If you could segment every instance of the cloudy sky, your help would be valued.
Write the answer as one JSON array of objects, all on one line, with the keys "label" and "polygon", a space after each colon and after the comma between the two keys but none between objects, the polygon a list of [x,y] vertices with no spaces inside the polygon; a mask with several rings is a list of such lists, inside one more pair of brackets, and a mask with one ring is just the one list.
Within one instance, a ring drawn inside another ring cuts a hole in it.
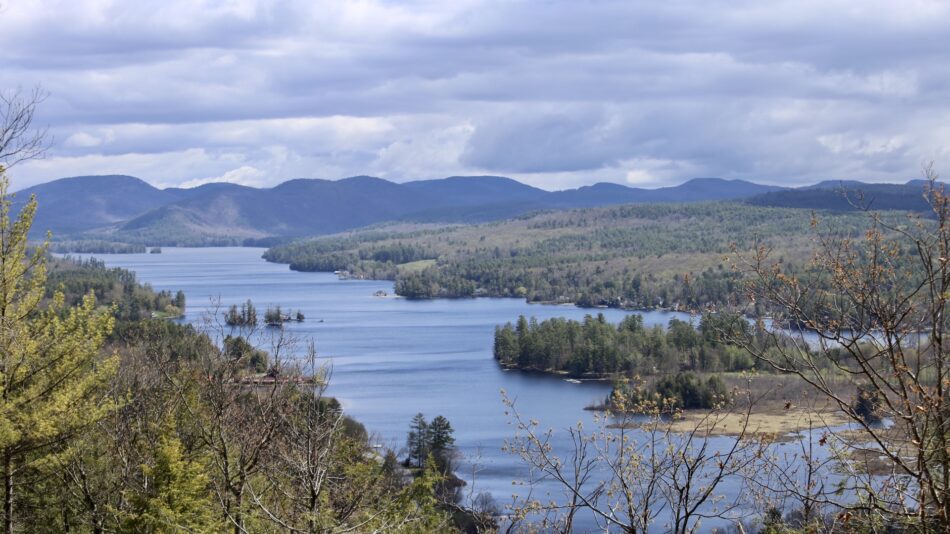
[{"label": "cloudy sky", "polygon": [[397,181],[465,174],[507,175],[550,190],[606,181],[653,187],[705,175],[790,185],[833,179],[900,181],[919,177],[922,164],[930,160],[950,175],[950,3],[941,1],[809,0],[776,1],[447,1],[220,1],[0,0],[0,89],[42,87],[48,94],[39,111],[38,123],[49,126],[52,144],[45,159],[22,164],[11,170],[15,189],[68,175],[130,173],[159,186],[187,186],[222,180],[263,187],[296,177],[339,178],[366,173]]}]

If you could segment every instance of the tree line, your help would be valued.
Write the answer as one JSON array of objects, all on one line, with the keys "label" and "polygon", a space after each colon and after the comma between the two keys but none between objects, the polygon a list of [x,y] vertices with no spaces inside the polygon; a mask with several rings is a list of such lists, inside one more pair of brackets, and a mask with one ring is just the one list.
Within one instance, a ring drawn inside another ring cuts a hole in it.
[{"label": "tree line", "polygon": [[753,337],[753,328],[741,315],[704,313],[698,326],[673,317],[665,329],[660,324],[646,329],[641,315],[629,315],[616,325],[610,324],[602,314],[587,315],[582,321],[554,318],[541,321],[520,316],[516,323],[496,327],[493,352],[496,360],[503,365],[524,369],[567,372],[575,376],[642,375],[667,374],[686,370],[702,372],[743,371],[756,367],[756,362],[743,348],[723,341],[724,332],[732,336],[747,338]]},{"label": "tree line", "polygon": [[118,319],[132,321],[150,317],[154,314],[166,316],[179,316],[184,313],[186,306],[185,292],[155,291],[147,284],[139,284],[134,273],[124,269],[107,267],[103,261],[93,258],[79,260],[66,256],[62,259],[50,257],[45,259],[47,266],[45,294],[47,298],[52,298],[56,292],[62,292],[68,305],[79,305],[88,294],[92,293],[98,301],[112,303],[116,306],[115,314]]},{"label": "tree line", "polygon": [[[756,304],[746,301],[741,290],[743,275],[723,260],[733,250],[747,251],[761,245],[775,245],[787,275],[808,275],[802,256],[808,247],[809,215],[804,210],[767,208],[731,203],[706,203],[702,204],[623,206],[538,214],[499,223],[410,231],[375,230],[338,237],[309,239],[277,245],[265,252],[265,260],[290,264],[291,269],[305,271],[345,271],[357,277],[394,280],[396,293],[411,298],[461,298],[484,296],[524,298],[532,302],[551,302],[633,309],[661,308],[699,310]],[[834,214],[828,218],[841,236],[858,234],[868,228],[866,219],[856,214]],[[434,264],[423,269],[400,269],[400,265],[422,259],[435,260]],[[888,219],[900,219],[901,213],[891,213]]]}]

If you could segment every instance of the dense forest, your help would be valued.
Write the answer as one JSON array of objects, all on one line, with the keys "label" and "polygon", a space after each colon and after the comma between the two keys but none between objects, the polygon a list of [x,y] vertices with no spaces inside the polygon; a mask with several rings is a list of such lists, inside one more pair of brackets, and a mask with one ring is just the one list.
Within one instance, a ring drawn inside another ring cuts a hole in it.
[{"label": "dense forest", "polygon": [[51,243],[50,248],[51,252],[64,253],[85,253],[108,254],[120,254],[143,253],[147,251],[147,247],[143,244],[137,244],[113,242],[100,240],[62,240]]},{"label": "dense forest", "polygon": [[177,317],[183,314],[186,305],[185,296],[182,291],[178,291],[173,295],[167,291],[154,292],[148,284],[138,284],[135,273],[119,268],[107,268],[103,261],[92,258],[85,260],[74,260],[67,256],[63,259],[50,258],[46,295],[51,298],[56,291],[64,292],[68,305],[79,305],[86,294],[92,293],[98,302],[114,305],[116,317],[122,320],[134,321],[151,317],[160,318]]},{"label": "dense forest", "polygon": [[[705,203],[688,205],[638,205],[538,214],[504,222],[471,226],[398,228],[388,232],[383,229],[301,241],[272,247],[264,254],[266,260],[290,264],[291,269],[305,271],[343,271],[346,276],[395,280],[395,293],[411,298],[493,296],[525,298],[530,301],[553,302],[638,309],[663,308],[699,310],[745,303],[741,286],[742,272],[729,263],[735,252],[749,252],[759,245],[773,246],[772,256],[791,274],[804,272],[814,240],[811,212],[803,210],[756,207],[732,203]],[[863,214],[820,214],[820,224],[840,235],[859,235],[870,226]],[[895,211],[886,217],[899,221],[904,215]]]},{"label": "dense forest", "polygon": [[544,371],[565,371],[575,376],[648,375],[674,373],[687,370],[703,372],[742,371],[755,368],[755,360],[742,348],[722,341],[724,336],[735,338],[753,338],[753,328],[740,316],[708,313],[702,316],[698,329],[691,323],[673,318],[666,329],[659,325],[645,329],[641,315],[629,315],[616,326],[608,323],[602,313],[595,316],[587,315],[582,322],[557,318],[539,321],[521,316],[516,323],[497,327],[494,339],[494,356],[503,366]]}]

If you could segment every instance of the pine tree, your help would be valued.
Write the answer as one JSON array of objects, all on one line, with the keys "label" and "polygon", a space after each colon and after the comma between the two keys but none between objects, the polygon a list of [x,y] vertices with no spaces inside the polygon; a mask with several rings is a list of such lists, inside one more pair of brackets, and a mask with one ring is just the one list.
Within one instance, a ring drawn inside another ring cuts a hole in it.
[{"label": "pine tree", "polygon": [[517,362],[520,355],[520,349],[517,336],[515,331],[510,324],[496,328],[494,343],[494,358],[504,364],[511,364]]},{"label": "pine tree", "polygon": [[0,389],[0,467],[4,480],[4,532],[14,531],[16,508],[15,490],[18,472],[30,462],[37,464],[52,444],[61,444],[79,430],[104,416],[113,406],[98,395],[103,385],[115,374],[117,357],[100,358],[100,350],[113,325],[112,314],[97,309],[94,295],[91,291],[77,307],[67,308],[62,293],[56,293],[47,305],[43,306],[46,287],[46,245],[40,246],[30,254],[27,239],[36,209],[36,199],[30,200],[16,219],[12,221],[10,211],[11,201],[7,193],[9,184],[0,166]]},{"label": "pine tree", "polygon": [[417,467],[423,467],[429,452],[429,448],[428,423],[422,413],[418,413],[413,418],[411,422],[407,440],[408,457],[410,466],[414,463]]},{"label": "pine tree", "polygon": [[245,326],[252,326],[252,327],[257,325],[257,320],[256,309],[249,298],[244,305],[243,310],[243,317]]},{"label": "pine tree", "polygon": [[451,455],[455,440],[453,435],[454,431],[449,421],[443,416],[439,415],[432,420],[428,427],[428,449],[437,462],[440,468],[447,470],[450,466]]},{"label": "pine tree", "polygon": [[232,304],[229,309],[225,316],[225,321],[228,326],[237,326],[241,324],[242,320],[242,314],[239,313],[236,305]]},{"label": "pine tree", "polygon": [[201,464],[184,457],[180,440],[173,434],[162,437],[155,453],[155,463],[153,467],[143,466],[143,471],[148,481],[146,493],[132,496],[133,511],[124,522],[122,531],[132,533],[167,533],[190,532],[199,533],[219,531],[220,525],[215,526],[214,507],[208,487],[209,481]]},{"label": "pine tree", "polygon": [[186,305],[186,299],[185,295],[183,291],[180,290],[176,293],[174,305],[183,313],[184,313]]}]

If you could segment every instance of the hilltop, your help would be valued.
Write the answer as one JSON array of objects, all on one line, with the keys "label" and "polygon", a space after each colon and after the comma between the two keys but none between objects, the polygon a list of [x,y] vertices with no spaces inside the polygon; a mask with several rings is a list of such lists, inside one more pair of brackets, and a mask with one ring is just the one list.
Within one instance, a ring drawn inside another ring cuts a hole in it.
[{"label": "hilltop", "polygon": [[462,176],[397,183],[369,176],[358,176],[338,180],[294,179],[270,188],[257,188],[228,183],[212,183],[193,188],[157,188],[136,177],[120,175],[68,177],[18,191],[13,208],[18,210],[31,194],[40,200],[32,237],[39,238],[49,229],[58,240],[91,240],[139,244],[199,246],[271,243],[309,236],[327,235],[390,222],[469,224],[505,220],[536,212],[633,204],[686,203],[713,201],[744,201],[757,206],[844,210],[854,209],[836,189],[845,188],[866,192],[872,206],[881,209],[923,209],[920,181],[903,184],[875,184],[824,182],[806,188],[790,189],[744,181],[715,178],[695,178],[677,186],[649,189],[606,183],[552,192],[533,187],[502,176]]}]

